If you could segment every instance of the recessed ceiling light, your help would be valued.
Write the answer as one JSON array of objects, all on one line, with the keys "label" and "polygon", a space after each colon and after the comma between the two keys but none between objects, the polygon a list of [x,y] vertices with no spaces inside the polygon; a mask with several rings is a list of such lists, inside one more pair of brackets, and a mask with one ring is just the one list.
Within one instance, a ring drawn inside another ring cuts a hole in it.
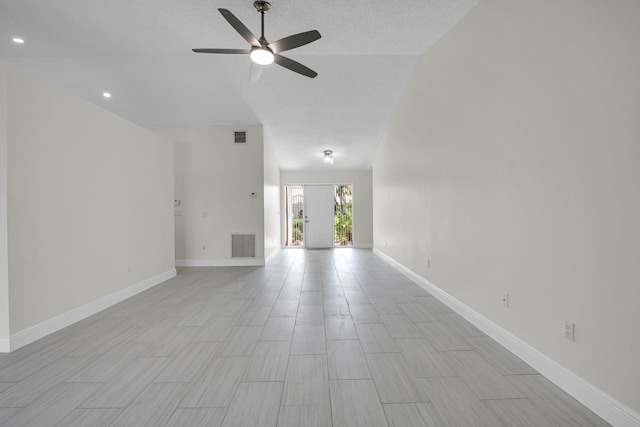
[{"label": "recessed ceiling light", "polygon": [[20,44],[24,43],[24,40],[20,38],[16,37],[12,39],[14,43]]},{"label": "recessed ceiling light", "polygon": [[103,92],[103,97],[107,98],[111,98],[111,93],[107,92]]}]

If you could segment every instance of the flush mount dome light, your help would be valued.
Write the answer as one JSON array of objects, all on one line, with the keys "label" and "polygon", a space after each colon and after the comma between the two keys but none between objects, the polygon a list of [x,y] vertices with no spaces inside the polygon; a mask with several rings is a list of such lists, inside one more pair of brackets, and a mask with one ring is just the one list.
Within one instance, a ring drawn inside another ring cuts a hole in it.
[{"label": "flush mount dome light", "polygon": [[256,48],[252,50],[250,55],[253,62],[260,65],[268,65],[274,62],[274,54],[267,48],[264,47],[260,48]]},{"label": "flush mount dome light", "polygon": [[12,39],[12,41],[18,44],[23,44],[24,42],[24,40],[22,38],[16,37]]},{"label": "flush mount dome light", "polygon": [[103,92],[103,97],[107,98],[111,98],[111,93],[107,92]]},{"label": "flush mount dome light", "polygon": [[333,165],[334,160],[333,159],[333,151],[331,150],[326,150],[322,153],[324,154],[323,161],[324,164]]}]

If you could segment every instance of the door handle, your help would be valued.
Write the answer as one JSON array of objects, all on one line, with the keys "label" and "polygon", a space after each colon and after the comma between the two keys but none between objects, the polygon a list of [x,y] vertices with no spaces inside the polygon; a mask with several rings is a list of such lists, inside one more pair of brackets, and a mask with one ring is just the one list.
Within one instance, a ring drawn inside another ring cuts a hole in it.
[{"label": "door handle", "polygon": [[309,220],[305,220],[305,223],[309,223],[310,221]]}]

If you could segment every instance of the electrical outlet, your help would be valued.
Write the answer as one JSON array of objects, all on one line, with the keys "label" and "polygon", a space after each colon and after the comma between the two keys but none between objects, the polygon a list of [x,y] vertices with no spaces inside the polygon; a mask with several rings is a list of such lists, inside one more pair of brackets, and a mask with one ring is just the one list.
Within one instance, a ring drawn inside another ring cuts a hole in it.
[{"label": "electrical outlet", "polygon": [[564,326],[563,330],[564,334],[564,338],[571,341],[574,341],[575,335],[575,325],[571,321],[567,320],[564,321]]},{"label": "electrical outlet", "polygon": [[509,306],[509,295],[508,293],[504,293],[502,297],[502,301],[503,307],[508,308]]}]

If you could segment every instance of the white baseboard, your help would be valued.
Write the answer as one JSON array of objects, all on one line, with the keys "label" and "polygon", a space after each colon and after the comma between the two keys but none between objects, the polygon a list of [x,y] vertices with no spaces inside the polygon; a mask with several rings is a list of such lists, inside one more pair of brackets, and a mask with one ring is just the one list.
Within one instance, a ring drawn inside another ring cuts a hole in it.
[{"label": "white baseboard", "polygon": [[176,260],[176,267],[214,267],[237,266],[264,266],[266,261],[262,258],[230,258],[228,259],[206,259],[184,260]]},{"label": "white baseboard", "polygon": [[10,343],[10,337],[6,336],[0,336],[0,353],[6,353],[10,352],[11,348]]},{"label": "white baseboard", "polygon": [[8,341],[6,337],[0,337],[0,352],[8,352],[13,351],[86,318],[122,301],[159,284],[177,275],[175,268],[165,272],[137,283],[131,286],[82,306],[12,335]]},{"label": "white baseboard", "polygon": [[636,412],[553,360],[502,328],[427,280],[374,247],[373,253],[391,264],[446,305],[531,366],[541,374],[576,399],[606,421],[616,427],[640,427],[640,415]]},{"label": "white baseboard", "polygon": [[267,264],[277,256],[281,250],[281,248],[279,247],[275,247],[272,253],[266,257],[265,261],[265,265]]},{"label": "white baseboard", "polygon": [[373,247],[373,243],[358,243],[353,246],[354,248],[363,249],[372,249]]}]

